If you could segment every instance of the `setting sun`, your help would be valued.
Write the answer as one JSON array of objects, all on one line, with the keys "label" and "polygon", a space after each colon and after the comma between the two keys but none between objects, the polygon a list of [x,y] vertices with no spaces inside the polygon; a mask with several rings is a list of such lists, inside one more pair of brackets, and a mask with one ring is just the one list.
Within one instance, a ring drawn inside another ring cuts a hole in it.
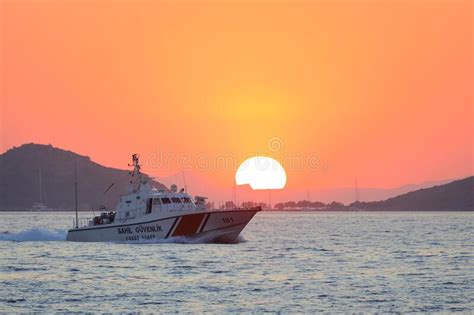
[{"label": "setting sun", "polygon": [[271,158],[263,156],[256,156],[248,159],[241,164],[236,172],[235,179],[237,185],[243,185],[248,184],[253,190],[274,189],[283,189],[286,184],[286,172],[279,162]]}]

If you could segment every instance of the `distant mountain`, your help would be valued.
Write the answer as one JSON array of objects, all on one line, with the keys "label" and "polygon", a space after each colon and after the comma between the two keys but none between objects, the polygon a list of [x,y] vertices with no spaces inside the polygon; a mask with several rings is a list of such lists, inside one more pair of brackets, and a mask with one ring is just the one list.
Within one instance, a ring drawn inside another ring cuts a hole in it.
[{"label": "distant mountain", "polygon": [[[41,200],[47,207],[69,210],[74,209],[74,160],[76,160],[77,170],[79,208],[83,210],[97,209],[99,205],[103,204],[110,208],[115,206],[120,195],[126,192],[129,179],[128,171],[114,168],[105,167],[94,162],[88,157],[54,147],[50,145],[26,144],[19,147],[15,147],[0,155],[0,210],[14,210],[29,209],[32,204]],[[157,189],[166,189],[161,183],[151,180]],[[115,184],[105,195],[104,192],[111,184]],[[42,194],[40,197],[40,179],[41,180]]]},{"label": "distant mountain", "polygon": [[[359,190],[360,201],[367,201],[365,202],[384,200],[390,198],[416,190],[449,183],[455,179],[446,179],[448,180],[436,181],[429,181],[416,184],[409,184],[398,187],[388,188],[381,188],[359,187],[358,192]],[[354,202],[355,198],[355,187],[347,187],[343,188],[336,188],[320,190],[316,190],[311,194],[319,200],[325,202],[330,202],[335,200],[342,203],[347,204]]]},{"label": "distant mountain", "polygon": [[357,202],[350,205],[353,208],[364,210],[399,211],[474,211],[474,175],[467,178],[451,182],[447,184],[435,186],[430,188],[421,189],[397,196],[383,201],[371,202]]}]

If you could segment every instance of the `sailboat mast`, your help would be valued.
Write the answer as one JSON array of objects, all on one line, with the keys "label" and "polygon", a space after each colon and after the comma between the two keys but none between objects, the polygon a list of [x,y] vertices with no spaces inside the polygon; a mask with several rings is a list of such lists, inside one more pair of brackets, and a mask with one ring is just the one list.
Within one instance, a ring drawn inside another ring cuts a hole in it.
[{"label": "sailboat mast", "polygon": [[75,208],[76,224],[76,228],[78,228],[78,212],[77,195],[77,172],[76,159],[74,159],[74,166],[75,184]]},{"label": "sailboat mast", "polygon": [[359,202],[359,196],[360,196],[358,184],[357,177],[355,179],[355,196],[356,202]]}]

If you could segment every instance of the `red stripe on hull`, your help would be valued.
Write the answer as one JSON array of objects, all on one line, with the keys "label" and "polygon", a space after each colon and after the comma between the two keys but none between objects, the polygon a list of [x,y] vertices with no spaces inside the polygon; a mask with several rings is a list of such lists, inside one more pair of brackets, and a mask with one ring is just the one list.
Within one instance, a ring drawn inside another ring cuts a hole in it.
[{"label": "red stripe on hull", "polygon": [[201,213],[200,214],[196,214],[186,215],[182,217],[180,221],[173,234],[173,236],[185,236],[190,235],[196,233],[205,215],[205,214]]}]

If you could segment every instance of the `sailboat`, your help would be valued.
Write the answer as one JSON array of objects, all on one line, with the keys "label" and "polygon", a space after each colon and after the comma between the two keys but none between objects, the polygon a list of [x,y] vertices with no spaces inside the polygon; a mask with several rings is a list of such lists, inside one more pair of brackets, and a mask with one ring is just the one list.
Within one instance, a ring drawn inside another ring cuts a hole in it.
[{"label": "sailboat", "polygon": [[34,203],[30,209],[30,211],[34,212],[47,211],[51,211],[53,210],[45,205],[44,206],[43,199],[42,178],[42,171],[40,167],[39,170],[39,201]]}]

